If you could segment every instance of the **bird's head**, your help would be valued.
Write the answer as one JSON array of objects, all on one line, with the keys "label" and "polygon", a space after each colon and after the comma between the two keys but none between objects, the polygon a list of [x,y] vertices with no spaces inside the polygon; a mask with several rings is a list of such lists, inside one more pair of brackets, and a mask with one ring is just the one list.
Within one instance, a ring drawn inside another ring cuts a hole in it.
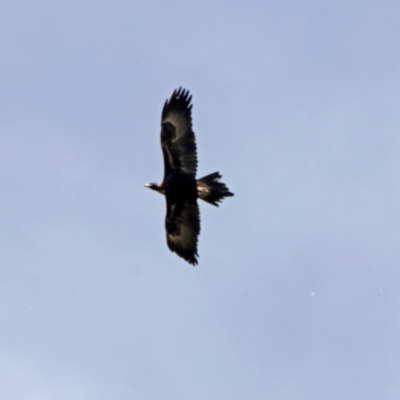
[{"label": "bird's head", "polygon": [[146,187],[156,191],[162,194],[165,194],[165,189],[162,183],[146,183],[145,186]]}]

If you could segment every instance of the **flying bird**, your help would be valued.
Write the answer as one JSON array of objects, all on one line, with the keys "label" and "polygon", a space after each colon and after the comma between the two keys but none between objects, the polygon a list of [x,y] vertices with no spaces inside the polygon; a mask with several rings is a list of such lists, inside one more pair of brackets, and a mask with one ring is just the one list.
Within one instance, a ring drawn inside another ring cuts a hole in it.
[{"label": "flying bird", "polygon": [[220,182],[221,176],[218,171],[196,180],[197,164],[197,151],[194,133],[192,129],[191,102],[192,97],[187,89],[179,88],[173,92],[172,96],[165,103],[162,111],[161,126],[161,145],[164,161],[164,177],[162,183],[147,183],[145,186],[166,196],[166,209],[165,225],[168,248],[192,265],[196,265],[198,261],[197,243],[200,232],[200,213],[197,199],[199,198],[215,206],[225,198],[233,195],[224,183]]}]

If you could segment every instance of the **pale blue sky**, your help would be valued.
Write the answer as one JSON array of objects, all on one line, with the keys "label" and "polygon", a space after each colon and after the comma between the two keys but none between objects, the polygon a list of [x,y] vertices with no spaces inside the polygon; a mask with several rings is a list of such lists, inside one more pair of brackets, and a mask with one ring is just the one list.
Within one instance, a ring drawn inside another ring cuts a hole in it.
[{"label": "pale blue sky", "polygon": [[[0,186],[0,387],[5,400],[152,400],[156,399],[397,400],[400,396],[400,50],[399,3],[394,1],[247,1],[168,1],[34,1],[2,2],[0,16]],[[159,141],[160,114],[164,102],[179,85],[189,89],[193,96],[193,118],[199,153],[199,176],[219,170],[235,195],[218,208],[203,203],[198,268],[191,267],[167,249],[164,228],[165,200],[143,187],[145,182],[162,180],[163,164]]]}]

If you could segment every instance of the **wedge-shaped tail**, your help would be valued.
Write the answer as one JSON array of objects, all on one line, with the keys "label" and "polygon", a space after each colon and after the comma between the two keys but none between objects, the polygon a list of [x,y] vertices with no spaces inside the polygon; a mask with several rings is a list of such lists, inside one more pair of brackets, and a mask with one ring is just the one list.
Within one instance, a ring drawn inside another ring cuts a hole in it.
[{"label": "wedge-shaped tail", "polygon": [[207,202],[216,206],[219,206],[218,202],[222,202],[225,197],[230,197],[235,195],[229,191],[229,190],[225,184],[219,181],[222,177],[219,172],[215,172],[197,180],[197,187],[198,197],[203,200]]}]

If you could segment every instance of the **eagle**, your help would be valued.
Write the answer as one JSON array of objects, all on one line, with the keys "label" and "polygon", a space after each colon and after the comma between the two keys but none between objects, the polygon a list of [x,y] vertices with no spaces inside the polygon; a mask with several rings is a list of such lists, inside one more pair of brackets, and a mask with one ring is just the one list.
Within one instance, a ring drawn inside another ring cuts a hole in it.
[{"label": "eagle", "polygon": [[162,183],[146,183],[146,187],[165,195],[166,201],[166,209],[165,226],[167,243],[170,250],[194,266],[198,263],[198,252],[197,247],[200,230],[200,213],[197,199],[201,199],[215,206],[225,198],[235,195],[220,181],[222,177],[218,171],[196,180],[198,160],[195,136],[192,127],[192,98],[189,91],[181,87],[174,91],[170,99],[165,102],[162,112],[161,121],[161,145],[164,161],[164,177]]}]

